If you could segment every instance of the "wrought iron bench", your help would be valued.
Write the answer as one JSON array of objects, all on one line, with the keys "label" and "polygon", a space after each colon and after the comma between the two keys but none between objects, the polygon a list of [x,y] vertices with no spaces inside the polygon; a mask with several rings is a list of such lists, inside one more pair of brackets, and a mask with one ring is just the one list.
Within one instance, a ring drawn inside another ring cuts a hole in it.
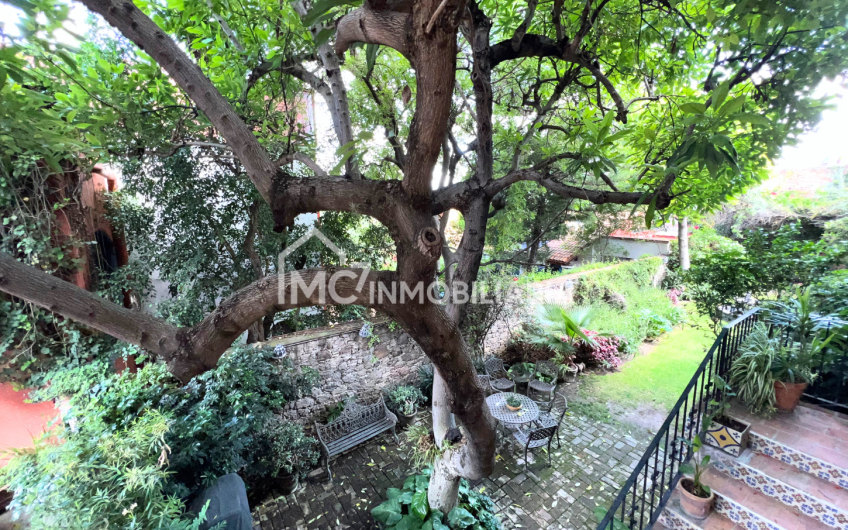
[{"label": "wrought iron bench", "polygon": [[316,431],[326,457],[326,463],[329,478],[332,482],[332,474],[330,468],[330,458],[369,440],[386,431],[391,429],[396,442],[399,443],[395,430],[397,419],[396,415],[387,409],[381,394],[378,399],[370,404],[362,404],[352,400],[348,402],[340,416],[335,420],[326,424],[315,423]]}]

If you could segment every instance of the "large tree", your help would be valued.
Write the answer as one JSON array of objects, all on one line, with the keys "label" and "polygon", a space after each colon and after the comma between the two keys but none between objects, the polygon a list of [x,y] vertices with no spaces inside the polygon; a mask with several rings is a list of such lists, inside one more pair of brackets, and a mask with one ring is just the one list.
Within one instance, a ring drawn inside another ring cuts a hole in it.
[{"label": "large tree", "polygon": [[[387,229],[396,247],[397,267],[384,270],[352,269],[334,286],[339,295],[392,316],[418,343],[437,369],[433,393],[433,428],[440,443],[456,417],[466,433],[464,443],[451,447],[437,460],[429,491],[431,507],[448,511],[456,501],[459,479],[488,476],[494,463],[494,426],[459,327],[466,305],[458,300],[395,303],[372,296],[371,289],[399,290],[397,284],[430,283],[442,271],[450,285],[471,284],[483,262],[489,219],[502,209],[512,186],[522,182],[571,202],[644,209],[649,226],[659,214],[707,211],[760,178],[767,159],[817,119],[822,105],[810,95],[820,79],[841,73],[846,65],[845,23],[848,3],[819,0],[680,1],[658,0],[515,1],[427,0],[280,2],[175,1],[79,0],[138,47],[98,66],[75,74],[74,58],[31,33],[40,50],[31,61],[45,61],[59,69],[50,112],[75,110],[100,116],[85,138],[102,146],[107,157],[167,156],[184,147],[222,158],[248,178],[279,232],[292,226],[297,215],[314,212],[348,212],[373,218]],[[277,271],[238,289],[194,326],[180,328],[160,319],[123,308],[22,263],[16,256],[0,253],[0,290],[152,352],[183,382],[210,368],[243,332],[270,313],[324,303],[317,293],[291,292],[292,276],[324,282],[321,270]],[[336,138],[336,168],[328,170],[315,162],[315,140],[301,137],[287,113],[305,88],[325,99]],[[449,246],[438,218],[450,209],[462,213],[463,234],[457,249]],[[29,91],[25,62],[4,56],[4,70],[13,78],[4,91]],[[39,10],[55,25],[57,12],[48,1],[25,4],[34,30]],[[372,129],[385,129],[386,146],[373,147]],[[289,170],[296,161],[308,175]],[[279,282],[285,282],[284,299],[278,297]],[[415,97],[411,117],[405,106]],[[364,156],[372,148],[381,156]],[[365,47],[353,58],[353,47]]]}]

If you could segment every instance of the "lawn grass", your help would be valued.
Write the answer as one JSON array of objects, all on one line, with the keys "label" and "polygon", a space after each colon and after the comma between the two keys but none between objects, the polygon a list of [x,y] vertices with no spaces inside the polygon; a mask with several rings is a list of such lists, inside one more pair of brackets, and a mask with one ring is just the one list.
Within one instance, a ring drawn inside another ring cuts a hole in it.
[{"label": "lawn grass", "polygon": [[689,323],[659,338],[658,344],[648,354],[638,354],[617,372],[605,374],[590,374],[585,376],[581,390],[581,398],[596,403],[612,402],[626,408],[635,408],[640,404],[647,404],[669,410],[676,402],[715,339],[711,329],[709,319],[699,316],[692,305],[688,305]]}]

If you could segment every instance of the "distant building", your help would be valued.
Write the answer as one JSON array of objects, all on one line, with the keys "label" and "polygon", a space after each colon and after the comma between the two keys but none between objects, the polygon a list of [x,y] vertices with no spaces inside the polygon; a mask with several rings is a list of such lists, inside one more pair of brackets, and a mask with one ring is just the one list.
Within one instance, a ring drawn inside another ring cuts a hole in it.
[{"label": "distant building", "polygon": [[557,270],[566,267],[574,267],[590,262],[606,260],[632,260],[647,256],[655,256],[666,257],[670,254],[672,242],[677,240],[677,223],[669,223],[652,230],[645,230],[639,231],[623,229],[615,229],[608,235],[600,238],[593,242],[581,241],[573,236],[548,242],[547,246],[550,250],[550,254],[546,262],[552,269]]}]

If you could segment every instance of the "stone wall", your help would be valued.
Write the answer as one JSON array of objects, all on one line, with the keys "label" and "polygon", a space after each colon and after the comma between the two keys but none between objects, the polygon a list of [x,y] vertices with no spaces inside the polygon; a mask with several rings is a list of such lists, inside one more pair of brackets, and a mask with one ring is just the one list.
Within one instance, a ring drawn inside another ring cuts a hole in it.
[{"label": "stone wall", "polygon": [[287,355],[299,366],[309,366],[317,369],[321,377],[321,384],[313,389],[313,395],[288,404],[283,412],[286,417],[304,423],[323,420],[326,413],[330,408],[348,396],[374,398],[385,387],[400,382],[414,381],[419,366],[428,362],[420,347],[402,330],[391,330],[387,321],[378,319],[373,325],[373,333],[379,338],[379,342],[358,336],[363,323],[358,321],[327,328],[321,328],[287,335],[270,340],[267,344],[272,346],[285,345]]}]

